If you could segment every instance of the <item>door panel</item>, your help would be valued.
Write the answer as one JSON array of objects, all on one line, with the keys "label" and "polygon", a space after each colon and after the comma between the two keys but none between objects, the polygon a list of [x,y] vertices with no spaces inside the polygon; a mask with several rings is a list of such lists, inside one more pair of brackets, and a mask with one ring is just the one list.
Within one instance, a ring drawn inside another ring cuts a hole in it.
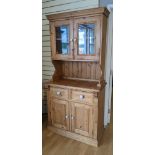
[{"label": "door panel", "polygon": [[69,130],[69,124],[68,109],[68,102],[66,101],[64,101],[56,99],[52,99],[52,123],[54,127],[55,125],[55,127],[67,130]]},{"label": "door panel", "polygon": [[68,19],[69,20],[65,20],[59,21],[51,22],[51,39],[52,53],[52,59],[60,60],[67,59],[73,59],[73,51],[72,53],[73,47],[73,21]]},{"label": "door panel", "polygon": [[100,16],[95,16],[93,17],[87,17],[75,18],[74,21],[74,49],[75,59],[84,60],[99,60],[100,44],[101,33]]},{"label": "door panel", "polygon": [[71,115],[72,113],[71,120],[72,128],[72,132],[74,132],[78,134],[90,137],[93,137],[93,124],[92,111],[92,107],[84,104],[76,103],[72,102],[71,105],[71,112],[72,110]]}]

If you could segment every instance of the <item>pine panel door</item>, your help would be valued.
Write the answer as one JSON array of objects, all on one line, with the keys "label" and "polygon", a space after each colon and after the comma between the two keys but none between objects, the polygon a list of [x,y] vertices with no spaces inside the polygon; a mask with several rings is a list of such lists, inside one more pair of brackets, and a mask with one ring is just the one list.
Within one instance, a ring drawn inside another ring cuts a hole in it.
[{"label": "pine panel door", "polygon": [[90,106],[84,104],[73,102],[71,102],[71,128],[72,132],[76,132],[75,133],[89,137],[93,137],[93,108]]},{"label": "pine panel door", "polygon": [[57,99],[52,99],[52,110],[51,114],[52,120],[52,125],[55,127],[66,130],[69,130],[69,119],[68,112],[69,114],[68,109],[68,102],[66,101],[61,100]]}]

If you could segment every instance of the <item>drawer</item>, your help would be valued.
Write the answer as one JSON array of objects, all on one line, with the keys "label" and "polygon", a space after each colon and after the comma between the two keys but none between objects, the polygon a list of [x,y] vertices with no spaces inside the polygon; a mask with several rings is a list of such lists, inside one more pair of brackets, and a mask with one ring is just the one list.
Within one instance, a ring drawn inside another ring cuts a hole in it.
[{"label": "drawer", "polygon": [[66,89],[58,87],[51,87],[51,96],[62,99],[68,99],[68,89]]},{"label": "drawer", "polygon": [[82,91],[72,90],[71,93],[71,99],[72,101],[83,102],[91,104],[93,104],[94,100],[94,94],[92,93],[90,93]]}]

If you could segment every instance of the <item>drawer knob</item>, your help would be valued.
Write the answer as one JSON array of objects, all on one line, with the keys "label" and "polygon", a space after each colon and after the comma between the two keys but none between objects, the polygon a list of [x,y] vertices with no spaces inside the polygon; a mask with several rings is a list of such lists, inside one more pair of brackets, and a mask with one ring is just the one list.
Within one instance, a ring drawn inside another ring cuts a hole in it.
[{"label": "drawer knob", "polygon": [[84,99],[84,95],[80,95],[80,99]]},{"label": "drawer knob", "polygon": [[61,95],[61,92],[60,93],[59,91],[55,93],[59,96]]}]

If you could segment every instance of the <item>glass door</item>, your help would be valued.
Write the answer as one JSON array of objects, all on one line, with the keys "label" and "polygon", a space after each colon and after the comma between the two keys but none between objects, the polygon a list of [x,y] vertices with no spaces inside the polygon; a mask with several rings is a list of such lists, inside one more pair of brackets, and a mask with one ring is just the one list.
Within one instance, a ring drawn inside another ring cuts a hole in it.
[{"label": "glass door", "polygon": [[62,21],[56,21],[52,23],[51,32],[52,33],[51,36],[51,41],[53,49],[52,54],[52,58],[55,59],[61,60],[66,59],[72,59],[73,57],[73,40],[72,42],[73,34],[73,30],[72,21],[68,20],[64,20]]},{"label": "glass door", "polygon": [[78,54],[83,55],[94,55],[95,53],[95,47],[94,49],[95,45],[95,24],[79,24],[78,31]]},{"label": "glass door", "polygon": [[101,32],[100,23],[99,17],[95,17],[81,18],[75,19],[74,26],[74,43],[75,59],[86,60],[97,60],[99,59],[99,55],[100,39]]}]

